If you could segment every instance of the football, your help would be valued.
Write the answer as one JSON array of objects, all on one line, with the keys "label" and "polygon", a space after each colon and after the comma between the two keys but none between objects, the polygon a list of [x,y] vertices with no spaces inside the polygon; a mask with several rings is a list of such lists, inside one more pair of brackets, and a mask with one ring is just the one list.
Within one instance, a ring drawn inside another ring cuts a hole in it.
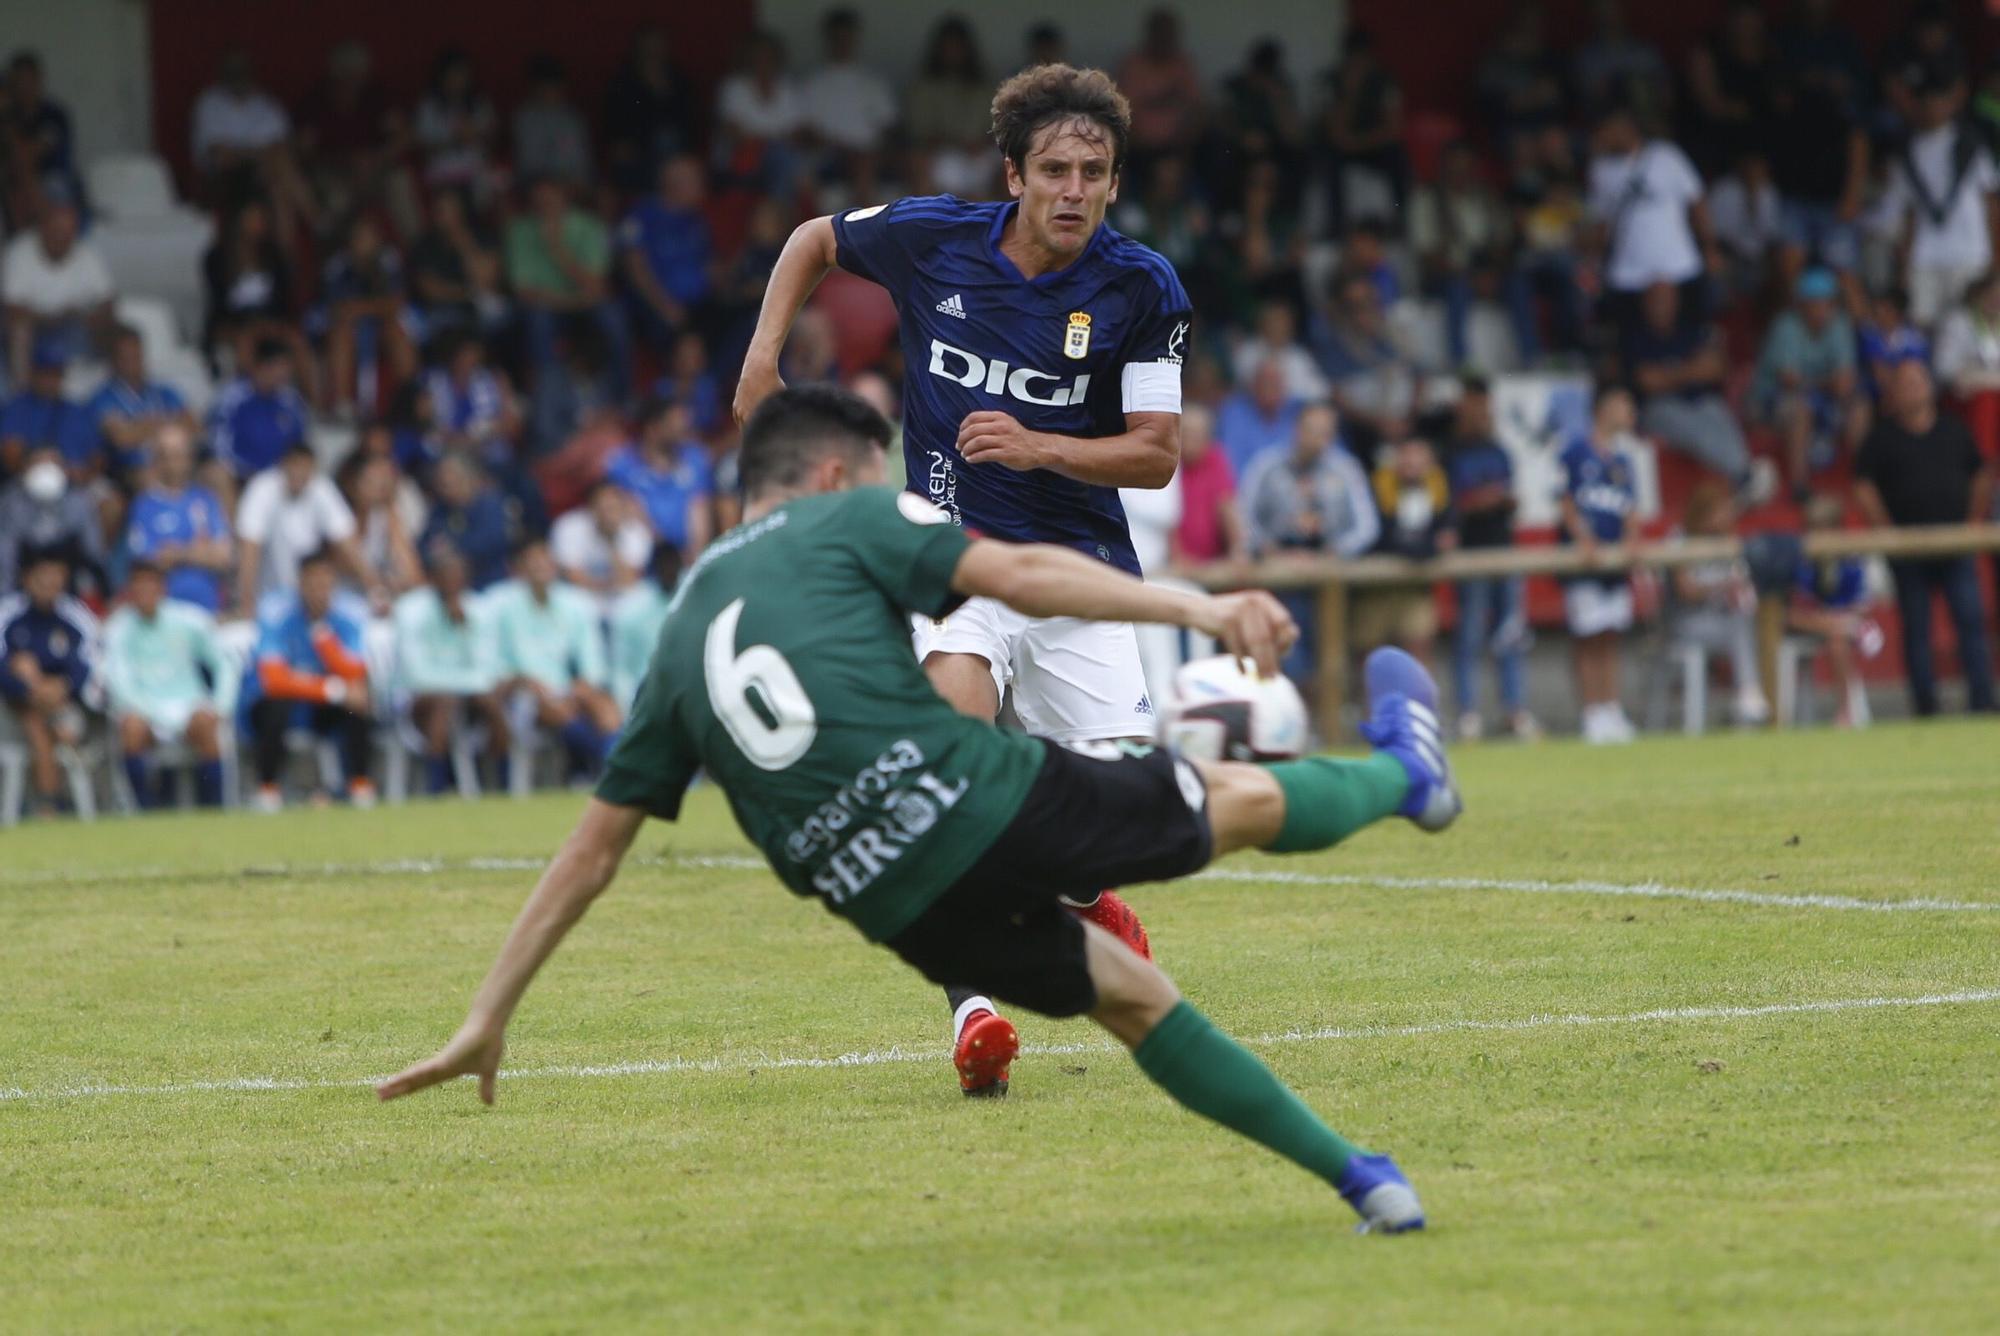
[{"label": "football", "polygon": [[1308,747],[1307,708],[1294,684],[1284,676],[1264,677],[1227,654],[1190,661],[1176,670],[1168,696],[1158,713],[1161,741],[1194,758],[1213,760],[1272,761],[1296,758]]}]

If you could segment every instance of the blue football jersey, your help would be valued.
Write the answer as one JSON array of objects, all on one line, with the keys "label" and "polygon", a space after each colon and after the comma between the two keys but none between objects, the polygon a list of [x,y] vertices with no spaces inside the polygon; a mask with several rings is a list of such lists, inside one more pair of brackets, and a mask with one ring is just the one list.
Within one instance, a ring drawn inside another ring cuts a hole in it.
[{"label": "blue football jersey", "polygon": [[[1625,537],[1627,522],[1636,509],[1636,491],[1631,464],[1623,454],[1604,455],[1595,449],[1588,438],[1578,437],[1559,456],[1566,493],[1578,509],[1588,528],[1599,543],[1617,543]],[[1566,528],[1561,539],[1570,541]]]},{"label": "blue football jersey", "polygon": [[895,300],[905,367],[903,428],[909,489],[937,503],[957,523],[991,537],[1068,545],[1137,575],[1140,570],[1116,488],[1085,484],[1047,470],[1017,471],[998,464],[967,464],[954,446],[964,417],[981,410],[1007,411],[1030,430],[1086,438],[1123,434],[1126,412],[1179,412],[1179,373],[1191,325],[1191,305],[1172,267],[1163,257],[1103,224],[1078,259],[1062,270],[1028,280],[999,249],[1002,233],[1018,206],[935,195],[850,211],[834,218],[840,267],[883,285]]}]

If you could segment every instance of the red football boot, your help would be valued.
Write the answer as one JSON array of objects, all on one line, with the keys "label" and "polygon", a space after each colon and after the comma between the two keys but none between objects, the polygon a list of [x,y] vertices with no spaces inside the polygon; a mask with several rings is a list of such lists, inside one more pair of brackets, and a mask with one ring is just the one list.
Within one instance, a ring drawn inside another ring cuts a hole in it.
[{"label": "red football boot", "polygon": [[1003,1017],[984,1009],[971,1012],[960,1032],[952,1057],[965,1097],[1001,1097],[1007,1093],[1010,1064],[1019,1051],[1018,1035],[1013,1025]]},{"label": "red football boot", "polygon": [[1147,960],[1152,959],[1147,932],[1135,911],[1113,891],[1105,890],[1090,905],[1077,905],[1064,902],[1071,912],[1111,933],[1125,943],[1134,953]]}]

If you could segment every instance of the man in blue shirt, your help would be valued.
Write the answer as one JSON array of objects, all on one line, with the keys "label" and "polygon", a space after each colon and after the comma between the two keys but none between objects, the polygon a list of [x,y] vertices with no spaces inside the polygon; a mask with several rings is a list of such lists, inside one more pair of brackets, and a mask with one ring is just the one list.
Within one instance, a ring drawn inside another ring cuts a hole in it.
[{"label": "man in blue shirt", "polygon": [[59,452],[65,468],[76,481],[88,480],[102,470],[103,452],[85,408],[62,397],[67,360],[65,349],[58,340],[43,339],[36,342],[28,387],[8,399],[0,412],[0,479],[10,477],[21,468],[30,454],[41,448],[52,448]]},{"label": "man in blue shirt", "polygon": [[334,605],[335,570],[332,552],[324,548],[304,556],[299,566],[297,595],[262,624],[254,671],[245,684],[253,737],[260,811],[275,812],[283,806],[280,778],[285,757],[285,733],[300,726],[340,742],[350,802],[357,807],[372,807],[376,796],[369,772],[372,758],[371,699],[360,624]]},{"label": "man in blue shirt", "polygon": [[211,411],[210,433],[213,452],[227,464],[240,482],[276,463],[292,443],[307,439],[308,410],[294,385],[295,371],[289,346],[279,339],[265,339],[257,343],[252,371],[223,388]]},{"label": "man in blue shirt", "polygon": [[608,459],[605,478],[637,499],[657,540],[671,544],[689,562],[709,541],[712,531],[711,504],[714,484],[705,448],[689,439],[687,410],[676,404],[656,400],[644,410],[638,443],[621,447]]},{"label": "man in blue shirt", "polygon": [[[1025,70],[1002,85],[992,103],[1010,202],[970,203],[950,196],[916,197],[812,220],[795,230],[771,275],[736,393],[739,421],[782,384],[777,363],[793,321],[815,284],[834,264],[887,287],[897,307],[904,364],[904,447],[908,489],[928,498],[958,524],[998,538],[1065,545],[1132,574],[1140,572],[1117,489],[1166,487],[1177,469],[1181,368],[1191,325],[1190,302],[1168,261],[1106,225],[1131,131],[1130,104],[1104,73],[1055,64]],[[974,598],[942,622],[917,619],[916,649],[935,688],[960,711],[992,720],[1008,687],[1026,729],[1063,743],[1152,736],[1154,720],[1135,633],[1130,625],[1027,617],[991,600]],[[962,1088],[977,1095],[996,1092],[1019,1040],[983,996],[953,990],[960,1059],[975,1044],[988,1060],[959,1063]],[[1144,934],[1122,902],[1107,895],[1097,903],[1102,923],[1139,946]]]},{"label": "man in blue shirt", "polygon": [[641,327],[655,345],[665,349],[679,331],[687,327],[707,300],[713,285],[713,244],[703,205],[705,178],[700,160],[684,153],[664,161],[658,172],[658,194],[638,203],[620,225],[617,241],[621,254],[621,267],[634,299]]},{"label": "man in blue shirt", "polygon": [[[1561,538],[1591,556],[1601,554],[1616,559],[1628,545],[1628,526],[1637,504],[1631,461],[1618,448],[1636,424],[1636,409],[1631,391],[1613,382],[1598,387],[1590,433],[1571,442],[1558,458],[1563,480],[1559,501],[1562,517]],[[1592,743],[1620,743],[1632,741],[1636,731],[1621,707],[1619,680],[1619,637],[1633,625],[1633,596],[1627,572],[1623,568],[1569,578],[1565,583],[1565,608],[1575,652],[1584,741]]]},{"label": "man in blue shirt", "polygon": [[1284,368],[1276,358],[1267,358],[1251,373],[1249,384],[1234,391],[1221,403],[1217,416],[1215,436],[1237,479],[1245,478],[1258,455],[1271,451],[1282,453],[1292,444],[1298,419],[1305,406],[1304,400],[1287,394]]},{"label": "man in blue shirt", "polygon": [[19,724],[28,744],[35,810],[41,815],[53,814],[61,779],[56,749],[80,743],[87,723],[83,711],[98,647],[98,621],[84,604],[64,593],[69,576],[68,566],[58,553],[37,551],[27,554],[21,592],[0,600],[0,699]]},{"label": "man in blue shirt", "polygon": [[128,474],[143,461],[145,449],[158,433],[172,424],[191,434],[197,426],[180,393],[172,385],[147,379],[143,340],[136,329],[121,325],[114,333],[111,354],[111,374],[83,406],[98,434],[100,445],[120,474]]},{"label": "man in blue shirt", "polygon": [[194,455],[191,438],[184,427],[176,423],[161,428],[151,447],[153,483],[134,498],[127,521],[126,547],[134,557],[150,562],[164,572],[166,596],[192,604],[212,613],[220,611],[224,578],[234,562],[233,543],[228,516],[215,493],[193,481]]},{"label": "man in blue shirt", "polygon": [[474,463],[456,453],[441,458],[431,477],[436,500],[417,545],[421,551],[429,552],[441,541],[456,549],[470,564],[473,586],[481,591],[507,578],[509,561],[519,531],[501,495]]}]

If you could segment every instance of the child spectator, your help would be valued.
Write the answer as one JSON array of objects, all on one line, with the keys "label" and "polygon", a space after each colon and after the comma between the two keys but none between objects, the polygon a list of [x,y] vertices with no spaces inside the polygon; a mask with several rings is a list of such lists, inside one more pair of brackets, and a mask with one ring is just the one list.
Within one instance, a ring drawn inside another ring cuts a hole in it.
[{"label": "child spectator", "polygon": [[156,792],[149,757],[163,744],[184,742],[197,758],[197,797],[203,807],[222,804],[222,720],[227,711],[224,661],[215,641],[213,619],[206,609],[169,597],[166,572],[155,562],[140,558],[129,569],[125,604],[112,613],[105,631],[105,676],[109,705],[132,795],[142,808],[155,806]]},{"label": "child spectator", "polygon": [[[1670,610],[1667,633],[1671,644],[1699,646],[1705,656],[1721,654],[1729,658],[1736,694],[1734,717],[1739,725],[1758,725],[1769,721],[1770,709],[1761,686],[1755,639],[1756,596],[1743,563],[1739,559],[1676,567],[1668,580]],[[1729,494],[1718,484],[1711,481],[1698,485],[1688,500],[1684,522],[1685,535],[1701,538],[1725,537],[1734,531],[1735,510]]]},{"label": "child spectator", "polygon": [[397,635],[399,686],[407,694],[411,722],[425,746],[428,790],[435,795],[450,787],[453,737],[474,718],[486,727],[488,753],[503,759],[510,750],[509,724],[497,688],[500,676],[498,637],[489,612],[470,590],[470,566],[450,542],[439,541],[427,550],[428,582],[400,597],[392,612]]},{"label": "child spectator", "polygon": [[286,752],[286,734],[294,728],[304,728],[340,744],[349,800],[356,807],[372,807],[376,796],[369,770],[372,762],[371,689],[364,660],[362,631],[359,622],[334,605],[335,574],[333,553],[321,547],[299,558],[296,590],[262,616],[255,671],[248,685],[258,791],[256,809],[271,814],[284,805],[280,780]]},{"label": "child spectator", "polygon": [[176,423],[162,428],[151,444],[150,484],[134,498],[127,520],[126,547],[133,557],[162,571],[165,596],[214,614],[221,609],[225,574],[233,565],[233,546],[227,514],[215,493],[195,482],[192,437],[185,428]]},{"label": "child spectator", "polygon": [[71,574],[65,561],[58,552],[32,550],[24,556],[21,592],[0,598],[0,700],[22,730],[29,748],[34,812],[41,817],[54,814],[61,774],[56,750],[80,744],[88,724],[85,708],[91,687],[91,666],[97,655],[99,628],[97,619],[84,604],[64,593]]},{"label": "child spectator", "polygon": [[[1570,442],[1558,459],[1564,480],[1559,500],[1562,517],[1561,540],[1576,547],[1591,562],[1618,560],[1628,547],[1628,523],[1637,503],[1630,461],[1619,451],[1619,444],[1635,427],[1636,413],[1631,392],[1619,383],[1608,383],[1597,388],[1589,433]],[[1565,614],[1573,640],[1585,743],[1611,744],[1630,742],[1637,734],[1620,701],[1619,640],[1633,623],[1634,607],[1628,572],[1618,569],[1567,577],[1564,589]]]},{"label": "child spectator", "polygon": [[[1497,670],[1500,708],[1514,735],[1523,741],[1540,737],[1540,727],[1526,709],[1525,666],[1528,632],[1521,578],[1498,576],[1460,581],[1457,587],[1458,620],[1453,667],[1461,738],[1473,741],[1485,733],[1478,678],[1481,657],[1490,652]],[[1496,550],[1513,546],[1516,503],[1511,458],[1495,436],[1490,389],[1483,379],[1467,379],[1455,409],[1445,464],[1462,550]]]},{"label": "child spectator", "polygon": [[[1865,703],[1858,659],[1873,657],[1884,645],[1882,630],[1868,615],[1869,599],[1865,569],[1858,557],[1800,561],[1796,594],[1788,610],[1788,626],[1794,631],[1819,639],[1825,648],[1837,689],[1836,727],[1855,727],[1865,722],[1866,714],[1856,709],[1857,700]],[[1805,511],[1808,530],[1816,532],[1838,531],[1843,525],[1845,505],[1841,498],[1825,495],[1814,498]]]}]

